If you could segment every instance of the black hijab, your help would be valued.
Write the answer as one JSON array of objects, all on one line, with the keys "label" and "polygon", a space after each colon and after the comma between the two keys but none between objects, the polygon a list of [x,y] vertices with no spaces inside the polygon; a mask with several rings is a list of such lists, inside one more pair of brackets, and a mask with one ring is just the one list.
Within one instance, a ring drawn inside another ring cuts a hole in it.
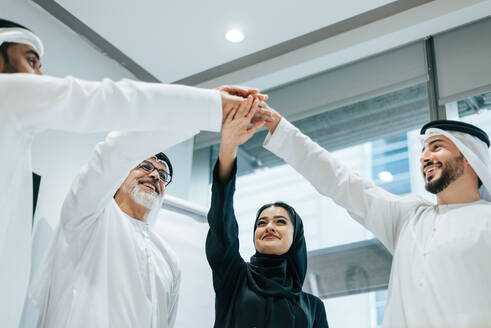
[{"label": "black hijab", "polygon": [[[282,255],[268,255],[257,252],[251,257],[250,261],[247,265],[247,282],[250,289],[263,296],[267,299],[266,314],[266,324],[271,318],[272,312],[279,310],[286,314],[288,313],[293,316],[289,300],[296,303],[301,295],[307,269],[307,254],[304,233],[303,223],[300,217],[292,207],[285,203],[281,202],[263,205],[257,212],[254,233],[257,226],[257,220],[264,209],[273,206],[284,208],[288,213],[294,228],[293,242],[288,252]],[[285,328],[292,324],[292,318],[285,315]],[[274,303],[274,299],[283,298],[283,301]],[[281,309],[275,309],[272,307],[278,307]]]}]

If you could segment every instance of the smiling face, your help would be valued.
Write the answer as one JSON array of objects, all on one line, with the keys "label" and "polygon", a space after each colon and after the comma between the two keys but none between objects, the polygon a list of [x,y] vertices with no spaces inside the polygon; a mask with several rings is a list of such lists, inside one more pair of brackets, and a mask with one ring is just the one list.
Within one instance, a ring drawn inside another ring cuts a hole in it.
[{"label": "smiling face", "polygon": [[39,54],[37,52],[32,46],[20,43],[12,43],[8,44],[2,44],[2,54],[0,57],[0,73],[26,73],[42,75],[40,69],[41,67]]},{"label": "smiling face", "polygon": [[263,210],[260,214],[256,222],[256,228],[254,236],[255,246],[257,251],[262,254],[281,255],[287,253],[293,243],[294,227],[287,211],[283,207],[277,206],[272,206]]},{"label": "smiling face", "polygon": [[165,184],[159,177],[157,169],[166,171],[168,171],[166,164],[152,157],[145,160],[151,163],[156,169],[150,172],[138,166],[131,171],[121,186],[118,192],[129,198],[135,203],[148,209],[152,209],[154,205],[161,202],[165,189]]},{"label": "smiling face", "polygon": [[445,136],[438,135],[429,138],[425,142],[422,155],[420,159],[421,165],[421,171],[425,181],[425,187],[427,191],[436,194],[442,191],[459,178],[464,175],[466,163],[465,159],[453,142]]}]

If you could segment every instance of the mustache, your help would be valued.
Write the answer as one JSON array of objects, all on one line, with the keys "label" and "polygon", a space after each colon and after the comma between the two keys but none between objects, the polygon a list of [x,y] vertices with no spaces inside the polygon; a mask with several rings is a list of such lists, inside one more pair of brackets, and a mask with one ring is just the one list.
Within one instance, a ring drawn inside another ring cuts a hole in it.
[{"label": "mustache", "polygon": [[159,183],[153,179],[146,178],[142,178],[137,180],[139,184],[148,183],[154,186],[155,187],[155,191],[160,195],[162,191]]},{"label": "mustache", "polygon": [[432,165],[439,164],[437,165],[442,165],[442,164],[441,162],[433,161],[434,162],[429,162],[424,165],[423,168],[425,168]]}]

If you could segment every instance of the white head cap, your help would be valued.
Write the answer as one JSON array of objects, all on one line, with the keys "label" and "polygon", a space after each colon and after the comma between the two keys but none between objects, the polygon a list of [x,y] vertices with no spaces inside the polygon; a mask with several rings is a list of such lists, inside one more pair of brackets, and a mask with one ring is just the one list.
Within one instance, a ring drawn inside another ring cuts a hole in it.
[{"label": "white head cap", "polygon": [[0,19],[0,45],[5,42],[20,43],[27,44],[31,46],[38,52],[39,56],[43,56],[44,52],[44,48],[41,40],[33,33],[28,29],[16,23],[6,20]]}]

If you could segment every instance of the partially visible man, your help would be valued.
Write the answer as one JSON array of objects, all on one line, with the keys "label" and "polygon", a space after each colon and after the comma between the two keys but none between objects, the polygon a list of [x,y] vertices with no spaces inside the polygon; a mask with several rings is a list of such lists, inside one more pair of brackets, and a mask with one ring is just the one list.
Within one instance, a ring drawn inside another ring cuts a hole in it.
[{"label": "partially visible man", "polygon": [[165,132],[129,133],[111,132],[103,143],[98,144],[91,160],[78,174],[63,205],[59,227],[38,272],[34,276],[29,295],[40,312],[38,328],[118,327],[165,328],[173,326],[176,316],[179,291],[180,272],[176,255],[162,239],[152,231],[151,224],[160,210],[165,189],[172,179],[173,169],[170,161],[164,153],[149,156],[159,150],[169,147],[194,135],[197,131],[181,126],[179,131]]},{"label": "partially visible man", "polygon": [[0,73],[29,73],[25,74],[0,74],[0,151],[3,157],[0,169],[0,219],[0,300],[3,305],[0,309],[0,321],[4,327],[19,327],[28,281],[30,261],[32,214],[32,189],[31,146],[33,139],[38,133],[50,128],[67,131],[84,132],[95,132],[113,130],[154,130],[164,128],[171,130],[184,125],[191,129],[218,131],[221,125],[222,115],[239,105],[243,98],[228,93],[244,96],[258,93],[255,89],[224,87],[220,91],[199,89],[184,86],[137,82],[131,80],[91,82],[68,77],[60,78],[41,76],[40,59],[43,54],[42,41],[28,29],[16,23],[0,19]]},{"label": "partially visible man", "polygon": [[264,143],[265,148],[282,158],[299,172],[322,194],[331,198],[339,205],[345,208],[353,218],[373,233],[393,255],[391,274],[383,327],[488,327],[491,322],[491,208],[491,164],[489,152],[490,141],[486,133],[477,127],[461,122],[444,120],[430,122],[421,128],[421,136],[424,144],[420,162],[426,189],[437,195],[437,204],[433,204],[418,196],[413,195],[402,197],[392,194],[347,168],[324,149],[275,112],[272,123],[265,123],[270,132]]}]

